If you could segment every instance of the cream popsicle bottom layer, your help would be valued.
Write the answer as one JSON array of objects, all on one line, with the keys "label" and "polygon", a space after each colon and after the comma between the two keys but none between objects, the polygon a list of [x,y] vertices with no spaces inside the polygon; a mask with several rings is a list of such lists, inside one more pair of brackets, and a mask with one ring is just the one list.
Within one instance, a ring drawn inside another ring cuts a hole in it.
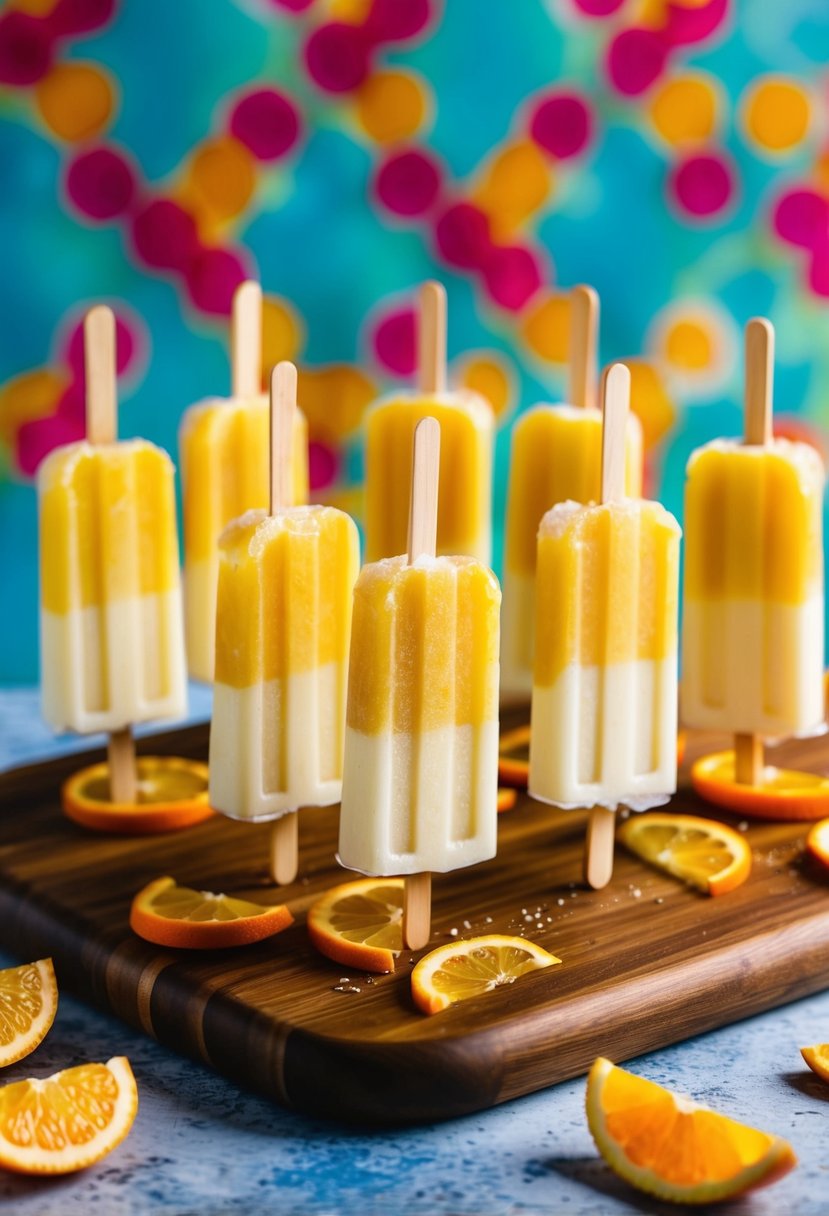
[{"label": "cream popsicle bottom layer", "polygon": [[369,735],[347,727],[339,858],[343,866],[371,875],[398,875],[430,871],[447,872],[494,857],[497,845],[497,786],[498,724],[496,719],[479,725],[448,726],[416,733],[386,731]]},{"label": "cream popsicle bottom layer", "polygon": [[535,643],[536,584],[534,578],[505,569],[502,585],[501,628],[501,692],[504,697],[529,700],[532,692]]},{"label": "cream popsicle bottom layer", "polygon": [[614,808],[621,803],[638,810],[663,804],[676,789],[677,710],[677,664],[675,655],[659,660],[638,660],[602,666],[569,664],[552,686],[536,686],[533,691],[529,791],[534,798],[570,808],[600,806]]},{"label": "cream popsicle bottom layer", "polygon": [[216,682],[210,735],[209,794],[211,806],[231,817],[248,820],[271,819],[304,806],[326,806],[340,800],[342,783],[344,701],[346,682],[345,664],[329,663],[313,670],[240,688]]},{"label": "cream popsicle bottom layer", "polygon": [[177,589],[168,592],[122,599],[104,605],[74,610],[61,614],[41,610],[41,645],[43,716],[57,730],[69,729],[82,733],[120,730],[130,724],[160,718],[185,716],[187,709],[181,595]]},{"label": "cream popsicle bottom layer", "polygon": [[185,633],[188,669],[192,678],[209,683],[213,681],[215,666],[217,587],[218,583],[218,556],[198,561],[186,561],[183,572],[185,617]]},{"label": "cream popsicle bottom layer", "polygon": [[697,729],[716,729],[778,737],[819,732],[824,722],[823,666],[824,660],[824,604],[822,595],[816,595],[799,605],[769,604],[756,600],[684,601],[681,699],[683,720]]}]

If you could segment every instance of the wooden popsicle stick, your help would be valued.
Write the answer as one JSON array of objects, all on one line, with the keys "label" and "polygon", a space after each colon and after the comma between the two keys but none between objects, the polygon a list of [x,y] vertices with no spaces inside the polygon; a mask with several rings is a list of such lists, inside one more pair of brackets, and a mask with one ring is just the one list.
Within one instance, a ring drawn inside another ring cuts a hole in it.
[{"label": "wooden popsicle stick", "polygon": [[[753,318],[747,323],[745,334],[744,440],[745,445],[766,446],[772,439],[772,412],[774,333],[771,323],[763,318]],[[736,733],[734,742],[735,758],[735,778],[738,783],[757,787],[761,782],[764,764],[764,747],[762,738],[750,733]]]},{"label": "wooden popsicle stick", "polygon": [[[440,427],[436,419],[429,417],[421,420],[415,429],[414,437],[407,556],[410,566],[420,556],[434,556],[436,552],[438,491],[440,451]],[[413,950],[420,949],[428,943],[431,933],[431,874],[427,872],[405,876],[402,931],[404,947]]]},{"label": "wooden popsicle stick", "polygon": [[428,281],[423,284],[420,294],[420,309],[418,327],[418,365],[419,387],[424,393],[437,394],[446,391],[446,357],[447,305],[445,288],[437,281]]},{"label": "wooden popsicle stick", "polygon": [[615,836],[615,811],[604,807],[596,807],[590,810],[587,828],[584,862],[584,879],[592,889],[601,889],[609,883],[613,872]]},{"label": "wooden popsicle stick", "polygon": [[[292,501],[292,462],[294,419],[296,410],[297,378],[296,366],[287,361],[282,361],[272,370],[270,382],[270,495],[269,512],[270,516],[290,506]],[[280,886],[290,884],[297,876],[299,864],[298,845],[298,813],[294,811],[285,813],[276,820],[271,833],[270,848],[270,871],[273,881]]]},{"label": "wooden popsicle stick", "polygon": [[[112,444],[117,441],[117,393],[116,322],[112,310],[103,304],[89,310],[84,319],[84,351],[86,390],[85,415],[87,440],[94,445]],[[130,726],[110,734],[107,747],[111,801],[124,804],[134,804],[137,797],[137,778],[134,742]]]},{"label": "wooden popsicle stick", "polygon": [[570,307],[571,313],[568,360],[569,364],[569,397],[573,405],[582,408],[595,408],[597,404],[597,357],[599,314],[599,300],[595,289],[585,285],[578,285],[570,292]]},{"label": "wooden popsicle stick", "polygon": [[262,348],[262,293],[260,285],[256,281],[248,280],[239,285],[233,295],[231,325],[231,371],[233,396],[245,398],[256,396],[261,392],[262,376],[261,370]]}]

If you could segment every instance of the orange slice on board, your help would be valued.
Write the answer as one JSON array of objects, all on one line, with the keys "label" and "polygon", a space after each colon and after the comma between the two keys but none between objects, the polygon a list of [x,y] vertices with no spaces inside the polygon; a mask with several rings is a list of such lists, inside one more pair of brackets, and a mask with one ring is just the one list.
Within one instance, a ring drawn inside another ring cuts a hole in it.
[{"label": "orange slice on board", "polygon": [[0,971],[0,1067],[4,1067],[27,1056],[40,1044],[52,1025],[57,1010],[58,996],[56,981],[51,958]]},{"label": "orange slice on board", "polygon": [[0,1088],[0,1166],[24,1174],[62,1174],[80,1170],[103,1158],[125,1138],[133,1123],[138,1107],[137,1087],[128,1060],[118,1056],[107,1063],[88,1063],[59,1072],[46,1079],[29,1079],[11,1083]]},{"label": "orange slice on board", "polygon": [[208,802],[208,769],[206,764],[184,758],[142,756],[137,758],[138,801],[133,804],[111,802],[108,765],[104,762],[84,769],[74,774],[64,783],[61,794],[63,811],[69,818],[85,827],[104,832],[141,835],[177,830],[198,823],[214,814]]},{"label": "orange slice on board", "polygon": [[500,785],[511,786],[521,789],[527,789],[529,769],[529,756],[530,726],[527,724],[501,734],[499,745],[499,758],[498,769]]},{"label": "orange slice on board", "polygon": [[293,917],[285,905],[264,905],[222,894],[203,892],[179,886],[172,877],[161,877],[148,884],[133,899],[130,912],[130,926],[137,935],[153,943],[168,947],[191,949],[211,949],[247,945],[264,939],[282,931],[293,923]]},{"label": "orange slice on board", "polygon": [[627,848],[650,864],[713,896],[725,894],[744,883],[751,871],[751,849],[745,837],[718,821],[687,815],[652,812],[633,815],[621,825],[618,835]]},{"label": "orange slice on board", "polygon": [[823,1080],[829,1084],[829,1044],[820,1044],[801,1048],[801,1055],[811,1070]]},{"label": "orange slice on board", "polygon": [[781,1138],[740,1123],[613,1065],[608,1059],[597,1058],[587,1079],[586,1107],[589,1127],[601,1155],[614,1171],[638,1189],[672,1202],[691,1204],[712,1204],[777,1180],[795,1166],[798,1161],[790,1145]]},{"label": "orange slice on board", "polygon": [[810,830],[806,839],[806,849],[810,856],[829,874],[829,817],[815,824]]},{"label": "orange slice on board", "polygon": [[798,821],[819,819],[829,815],[829,778],[803,771],[780,769],[770,765],[765,765],[762,785],[752,786],[735,781],[734,751],[725,751],[700,758],[691,768],[691,778],[694,789],[706,801],[744,815],[765,819]]},{"label": "orange slice on board", "polygon": [[310,908],[307,918],[307,929],[311,942],[321,954],[347,967],[375,973],[386,973],[394,970],[396,955],[403,950],[402,928],[404,882],[403,878],[367,878],[339,885],[326,892]]},{"label": "orange slice on board", "polygon": [[493,934],[454,942],[430,952],[416,964],[411,977],[412,995],[415,1003],[422,1012],[429,1014],[437,1013],[456,1003],[513,983],[527,972],[560,964],[561,960],[536,944],[523,938]]},{"label": "orange slice on board", "polygon": [[497,810],[499,813],[511,810],[515,807],[517,800],[517,792],[516,788],[500,787],[497,794]]}]

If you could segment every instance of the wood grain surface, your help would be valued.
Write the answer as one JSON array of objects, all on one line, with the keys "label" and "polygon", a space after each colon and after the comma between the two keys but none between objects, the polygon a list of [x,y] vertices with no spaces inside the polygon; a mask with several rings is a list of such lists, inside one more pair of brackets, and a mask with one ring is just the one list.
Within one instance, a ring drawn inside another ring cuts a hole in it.
[{"label": "wood grain surface", "polygon": [[[803,858],[806,825],[753,823],[745,829],[755,858],[747,884],[716,900],[693,892],[619,849],[611,885],[591,892],[580,883],[586,814],[556,811],[521,797],[515,810],[500,816],[499,855],[492,862],[435,878],[431,946],[482,933],[522,933],[560,956],[564,965],[530,974],[514,984],[427,1018],[413,1007],[408,981],[414,954],[404,953],[391,975],[367,977],[320,957],[307,942],[304,914],[320,892],[348,877],[335,863],[336,808],[304,811],[300,817],[300,876],[292,886],[278,890],[268,880],[268,827],[231,822],[220,816],[180,833],[133,839],[93,834],[64,819],[58,808],[59,783],[99,753],[31,767],[0,776],[0,944],[22,959],[53,957],[60,985],[116,1014],[170,1047],[205,1062],[236,1081],[307,1113],[383,1125],[445,1118],[484,1108],[585,1072],[598,1053],[620,1061],[829,987],[829,885]],[[289,904],[297,923],[275,938],[243,949],[200,953],[158,949],[140,940],[127,927],[133,893],[162,873],[193,887]],[[208,733],[202,726],[143,741],[140,751],[204,757]],[[779,748],[780,762],[829,771],[829,743],[812,739]],[[683,788],[672,808],[724,818]],[[713,747],[711,739],[689,746],[690,759]]]}]

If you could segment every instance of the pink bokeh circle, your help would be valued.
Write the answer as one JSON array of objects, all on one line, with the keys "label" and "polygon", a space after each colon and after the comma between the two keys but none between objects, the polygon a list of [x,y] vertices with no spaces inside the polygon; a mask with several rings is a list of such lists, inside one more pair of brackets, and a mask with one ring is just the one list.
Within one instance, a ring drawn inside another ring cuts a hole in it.
[{"label": "pink bokeh circle", "polygon": [[136,213],[132,222],[132,244],[137,257],[146,265],[158,269],[184,272],[199,251],[200,245],[195,219],[178,204],[168,199],[158,199],[152,201]]},{"label": "pink bokeh circle", "polygon": [[110,148],[100,147],[82,153],[70,162],[66,177],[66,190],[68,198],[77,210],[90,219],[101,221],[113,219],[123,214],[132,201],[136,185],[132,169],[123,155]]},{"label": "pink bokeh circle", "polygon": [[679,162],[674,168],[669,181],[670,192],[679,209],[687,216],[701,219],[716,216],[732,201],[736,187],[733,169],[720,154],[706,153],[692,155]]},{"label": "pink bokeh circle", "polygon": [[375,180],[374,188],[377,198],[386,209],[399,216],[410,217],[423,215],[432,207],[439,193],[441,181],[440,171],[434,161],[420,151],[410,150],[393,154],[380,167]]},{"label": "pink bokeh circle", "polygon": [[468,270],[480,270],[490,257],[492,249],[489,221],[485,213],[470,203],[463,202],[450,205],[439,217],[435,226],[435,237],[437,248],[444,261],[457,268]]},{"label": "pink bokeh circle", "polygon": [[188,268],[186,278],[188,294],[194,305],[201,311],[213,315],[230,316],[233,296],[236,289],[248,276],[246,269],[239,256],[230,250],[218,248],[204,248],[196,256]]},{"label": "pink bokeh circle", "polygon": [[330,22],[317,28],[311,35],[305,47],[305,62],[313,81],[324,91],[332,93],[343,93],[352,91],[360,85],[368,74],[371,43],[361,26],[339,22]]},{"label": "pink bokeh circle", "polygon": [[510,311],[521,311],[543,283],[543,274],[537,258],[528,249],[518,246],[493,248],[484,270],[484,275],[487,292],[495,303]]},{"label": "pink bokeh circle", "polygon": [[416,364],[416,319],[415,312],[410,306],[388,314],[381,319],[375,328],[372,337],[372,345],[376,359],[383,368],[399,376],[409,376],[414,373]]},{"label": "pink bokeh circle", "polygon": [[591,116],[589,108],[583,99],[573,94],[564,94],[546,98],[539,103],[531,117],[530,134],[536,144],[556,159],[563,160],[578,154],[588,143],[591,131]]},{"label": "pink bokeh circle", "polygon": [[260,89],[248,94],[237,102],[230,116],[230,128],[232,135],[249,149],[258,160],[267,162],[279,159],[296,143],[301,128],[297,109],[287,97],[273,89]]}]

